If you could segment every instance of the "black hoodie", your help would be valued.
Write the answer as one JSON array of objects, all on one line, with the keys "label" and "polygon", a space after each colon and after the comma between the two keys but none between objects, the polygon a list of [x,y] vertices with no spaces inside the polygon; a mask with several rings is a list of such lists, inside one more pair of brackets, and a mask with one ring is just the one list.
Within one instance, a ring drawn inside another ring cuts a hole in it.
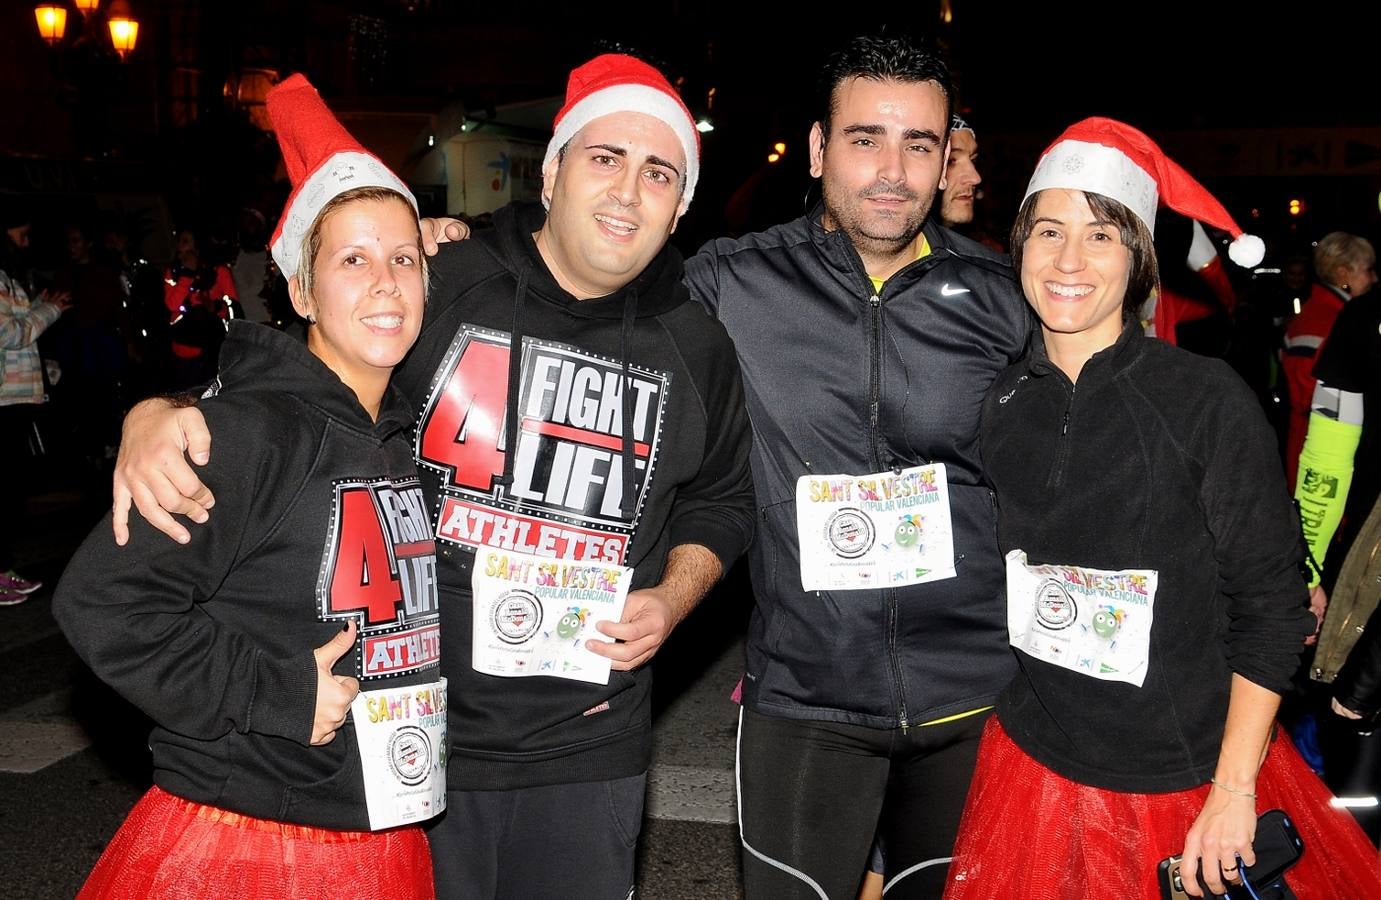
[{"label": "black hoodie", "polygon": [[333,671],[361,679],[362,691],[436,680],[439,649],[434,547],[429,537],[422,496],[404,434],[411,415],[395,389],[387,392],[375,423],[349,388],[301,343],[264,326],[234,321],[220,355],[221,375],[201,405],[215,447],[210,463],[197,473],[218,498],[209,523],[192,529],[188,546],[173,543],[138,516],[131,516],[129,545],[116,547],[107,521],[99,523],[71,561],[54,596],[53,613],[83,661],[157,723],[150,740],[156,784],[179,797],[257,817],[335,829],[369,829],[358,745],[350,722],[327,745],[310,747],[317,683],[313,652],[354,618],[361,637]]},{"label": "black hoodie", "polygon": [[[538,204],[513,204],[496,212],[493,228],[459,244],[446,244],[433,260],[433,289],[423,333],[394,380],[421,411],[413,447],[434,512],[440,559],[444,651],[449,687],[450,786],[457,789],[491,790],[616,778],[645,772],[650,758],[650,671],[612,672],[607,686],[548,677],[503,678],[471,669],[471,566],[477,546],[556,557],[617,562],[634,568],[633,590],[659,583],[671,547],[695,542],[716,553],[726,570],[752,539],[753,497],[748,461],[749,432],[735,352],[724,330],[686,293],[680,254],[666,246],[633,282],[603,298],[580,300],[561,289],[545,266],[532,239],[546,218]],[[509,355],[509,334],[522,334],[522,354]],[[620,402],[631,378],[633,403]]]}]

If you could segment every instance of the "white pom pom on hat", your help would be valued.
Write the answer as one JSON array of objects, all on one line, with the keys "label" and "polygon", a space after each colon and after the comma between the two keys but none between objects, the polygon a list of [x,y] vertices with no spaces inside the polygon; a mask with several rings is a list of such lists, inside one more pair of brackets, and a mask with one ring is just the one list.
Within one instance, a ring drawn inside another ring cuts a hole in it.
[{"label": "white pom pom on hat", "polygon": [[1046,188],[1074,189],[1101,194],[1124,204],[1152,230],[1159,203],[1202,223],[1227,232],[1234,238],[1227,254],[1239,266],[1252,267],[1264,260],[1265,244],[1259,237],[1245,234],[1219,202],[1195,178],[1167,156],[1146,134],[1124,123],[1103,117],[1090,117],[1071,126],[1046,149],[1038,164],[1022,200]]},{"label": "white pom pom on hat", "polygon": [[270,251],[283,276],[289,279],[298,272],[303,241],[321,211],[332,199],[348,190],[364,187],[383,187],[399,192],[417,212],[417,201],[402,180],[347,132],[326,105],[317,91],[303,75],[295,73],[273,88],[267,95],[266,104],[293,188],[281,218],[270,241]]}]

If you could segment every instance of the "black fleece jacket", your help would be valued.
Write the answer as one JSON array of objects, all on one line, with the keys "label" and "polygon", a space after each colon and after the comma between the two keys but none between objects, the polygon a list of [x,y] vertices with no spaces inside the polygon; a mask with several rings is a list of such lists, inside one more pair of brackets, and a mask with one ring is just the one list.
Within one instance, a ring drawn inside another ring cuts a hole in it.
[{"label": "black fleece jacket", "polygon": [[[477,547],[570,559],[598,559],[634,567],[633,590],[659,583],[671,547],[694,542],[713,550],[726,570],[751,541],[753,523],[748,424],[734,349],[723,328],[691,300],[681,281],[683,260],[667,246],[633,282],[609,296],[581,301],[561,289],[545,266],[532,238],[546,217],[539,204],[508,205],[494,215],[494,227],[443,249],[432,261],[434,286],[422,335],[393,380],[420,409],[414,448],[434,512],[440,559],[445,674],[449,677],[449,783],[455,789],[492,790],[623,777],[645,772],[650,758],[650,668],[612,673],[607,686],[550,677],[505,678],[472,670],[472,565]],[[521,334],[521,354],[509,355],[512,333]],[[630,403],[620,402],[631,379]]]},{"label": "black fleece jacket", "polygon": [[1000,698],[997,715],[1015,742],[1041,763],[1074,781],[1111,790],[1146,792],[1180,791],[1209,781],[1222,740],[1232,672],[1278,693],[1287,690],[1313,623],[1298,566],[1304,548],[1272,434],[1251,392],[1224,363],[1192,354],[1148,337],[1132,323],[1113,346],[1092,356],[1074,384],[1048,359],[1039,333],[1030,356],[998,377],[985,403],[981,438],[983,464],[998,493],[1000,548],[1025,550],[1031,563],[1067,564],[1107,570],[1154,569],[1159,573],[1146,678],[1141,687],[1093,678],[1017,653],[1022,672]]},{"label": "black fleece jacket", "polygon": [[317,687],[314,651],[355,618],[361,637],[333,671],[361,679],[362,690],[422,683],[437,678],[439,641],[434,552],[417,475],[404,434],[412,416],[395,390],[388,393],[374,423],[348,387],[301,343],[264,326],[234,321],[221,351],[216,395],[200,402],[216,451],[198,474],[218,498],[209,523],[191,529],[191,543],[180,546],[132,515],[128,546],[116,547],[107,520],[98,524],[68,565],[54,598],[54,615],[84,663],[157,723],[150,739],[156,784],[179,797],[257,817],[335,829],[369,829],[358,746],[351,721],[326,746],[310,746]]}]

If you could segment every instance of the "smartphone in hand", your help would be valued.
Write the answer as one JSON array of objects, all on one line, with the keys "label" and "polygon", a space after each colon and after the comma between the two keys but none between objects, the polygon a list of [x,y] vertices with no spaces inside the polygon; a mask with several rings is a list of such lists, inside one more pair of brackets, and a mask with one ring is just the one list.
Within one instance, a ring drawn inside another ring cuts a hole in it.
[{"label": "smartphone in hand", "polygon": [[[1258,818],[1256,835],[1253,844],[1257,863],[1240,871],[1243,881],[1231,886],[1227,895],[1217,895],[1210,893],[1200,873],[1198,877],[1199,885],[1205,897],[1251,898],[1252,894],[1244,887],[1244,883],[1256,888],[1267,886],[1279,879],[1302,856],[1304,844],[1288,815],[1278,808],[1261,814]],[[1184,890],[1180,873],[1181,861],[1180,856],[1171,856],[1159,862],[1157,874],[1162,900],[1192,900]]]}]

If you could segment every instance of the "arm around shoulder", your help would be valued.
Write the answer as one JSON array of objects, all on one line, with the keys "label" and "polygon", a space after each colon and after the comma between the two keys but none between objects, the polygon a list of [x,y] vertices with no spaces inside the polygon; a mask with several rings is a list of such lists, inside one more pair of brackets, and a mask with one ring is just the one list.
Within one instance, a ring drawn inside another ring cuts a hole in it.
[{"label": "arm around shoulder", "polygon": [[174,514],[183,515],[200,524],[206,523],[215,496],[197,476],[188,460],[204,466],[210,458],[211,436],[201,411],[179,398],[151,398],[137,404],[125,418],[114,477],[112,525],[116,543],[123,546],[129,538],[128,522],[130,506],[134,505],[147,521],[170,538],[185,545],[190,539],[190,531],[173,518]]},{"label": "arm around shoulder", "polygon": [[224,585],[248,548],[245,537],[254,522],[266,526],[273,514],[274,492],[260,490],[267,470],[262,464],[244,461],[237,467],[209,467],[208,478],[226,493],[217,517],[194,533],[186,546],[171,543],[144,520],[135,520],[128,546],[119,547],[100,523],[71,560],[54,596],[53,613],[78,655],[100,677],[165,728],[199,739],[213,739],[231,731],[259,731],[306,742],[310,736],[316,681],[312,647],[283,660],[268,654],[251,636],[218,620],[206,605]]}]

